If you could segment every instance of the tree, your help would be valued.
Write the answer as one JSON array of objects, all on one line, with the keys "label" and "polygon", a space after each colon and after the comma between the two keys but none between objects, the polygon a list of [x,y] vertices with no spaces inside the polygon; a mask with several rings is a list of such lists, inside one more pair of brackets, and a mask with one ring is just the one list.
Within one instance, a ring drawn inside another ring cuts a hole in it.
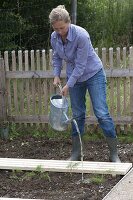
[{"label": "tree", "polygon": [[[72,0],[33,0],[16,0],[12,1],[8,0],[1,0],[0,3],[0,51],[18,49],[50,49],[50,35],[52,31],[50,26],[48,17],[51,10],[55,7],[60,4],[64,4],[70,14],[71,12],[71,6]],[[101,47],[106,46],[106,47],[122,45],[120,46],[128,45],[132,44],[133,40],[133,1],[131,0],[85,0],[77,0],[77,24],[85,28],[89,33],[91,37],[94,46]]]}]

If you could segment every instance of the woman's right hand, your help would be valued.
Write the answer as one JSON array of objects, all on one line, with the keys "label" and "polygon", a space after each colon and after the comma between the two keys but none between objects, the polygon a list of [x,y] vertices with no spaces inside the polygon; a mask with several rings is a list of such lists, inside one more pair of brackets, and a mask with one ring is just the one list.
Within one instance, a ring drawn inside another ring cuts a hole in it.
[{"label": "woman's right hand", "polygon": [[54,77],[53,85],[57,87],[57,86],[61,84],[61,82],[60,78],[56,76],[57,77]]}]

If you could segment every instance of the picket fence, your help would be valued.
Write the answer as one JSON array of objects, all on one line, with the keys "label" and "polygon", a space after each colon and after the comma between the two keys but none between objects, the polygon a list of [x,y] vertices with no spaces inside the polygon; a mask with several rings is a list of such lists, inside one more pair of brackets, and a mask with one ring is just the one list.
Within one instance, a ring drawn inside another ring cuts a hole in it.
[{"label": "picket fence", "polygon": [[[52,49],[47,53],[43,50],[30,51],[26,50],[25,51],[19,50],[18,52],[14,51],[9,52],[7,51],[4,52],[0,59],[0,126],[8,122],[12,123],[12,122],[20,124],[32,124],[36,123],[43,124],[48,124],[49,104],[49,100],[51,95],[59,92],[59,88],[54,88],[53,83],[53,76],[51,63],[52,57]],[[100,50],[96,48],[96,53],[100,56],[104,66],[107,78],[107,99],[109,107],[110,112],[115,122],[118,131],[124,128],[124,131],[127,132],[128,128],[133,125],[133,47],[129,47],[119,48],[119,47],[114,50],[113,48],[103,48]],[[92,125],[96,125],[97,121],[94,115],[90,100],[88,94],[87,99],[87,117],[86,122],[87,126]],[[61,75],[62,85],[65,83],[65,62],[64,64],[64,68]]]}]

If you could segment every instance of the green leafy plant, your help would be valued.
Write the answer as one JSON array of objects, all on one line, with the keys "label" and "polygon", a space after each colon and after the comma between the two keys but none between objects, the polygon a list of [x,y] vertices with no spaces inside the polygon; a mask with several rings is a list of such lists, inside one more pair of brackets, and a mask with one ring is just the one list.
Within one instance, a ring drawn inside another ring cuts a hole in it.
[{"label": "green leafy plant", "polygon": [[36,173],[33,171],[29,172],[27,172],[23,175],[22,180],[30,180],[36,176]]},{"label": "green leafy plant", "polygon": [[11,141],[12,139],[16,138],[22,134],[18,131],[20,130],[17,130],[17,125],[15,123],[11,123],[9,126],[10,137]]},{"label": "green leafy plant", "polygon": [[48,172],[44,171],[44,169],[42,169],[41,165],[38,165],[36,169],[35,170],[35,171],[40,177],[41,178],[50,180],[48,181],[51,182],[51,180]]},{"label": "green leafy plant", "polygon": [[91,177],[90,180],[91,182],[99,185],[100,184],[105,182],[105,178],[104,175],[95,175]]},{"label": "green leafy plant", "polygon": [[26,180],[31,180],[35,178],[38,178],[48,180],[50,183],[51,181],[51,180],[48,172],[44,171],[44,169],[42,169],[42,168],[39,164],[35,170],[31,171],[24,171],[17,169],[12,170],[10,177],[10,179],[21,180],[21,181]]}]

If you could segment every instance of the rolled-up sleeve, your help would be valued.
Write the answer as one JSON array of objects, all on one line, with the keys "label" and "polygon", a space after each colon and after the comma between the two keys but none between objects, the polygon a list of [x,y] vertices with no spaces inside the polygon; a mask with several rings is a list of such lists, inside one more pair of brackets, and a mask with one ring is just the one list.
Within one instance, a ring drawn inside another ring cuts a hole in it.
[{"label": "rolled-up sleeve", "polygon": [[74,85],[83,74],[86,67],[87,63],[89,48],[89,40],[90,42],[89,35],[87,38],[86,34],[81,34],[78,39],[77,51],[76,51],[74,63],[75,63],[75,66],[71,75],[68,80],[67,84],[69,87],[73,87]]}]

